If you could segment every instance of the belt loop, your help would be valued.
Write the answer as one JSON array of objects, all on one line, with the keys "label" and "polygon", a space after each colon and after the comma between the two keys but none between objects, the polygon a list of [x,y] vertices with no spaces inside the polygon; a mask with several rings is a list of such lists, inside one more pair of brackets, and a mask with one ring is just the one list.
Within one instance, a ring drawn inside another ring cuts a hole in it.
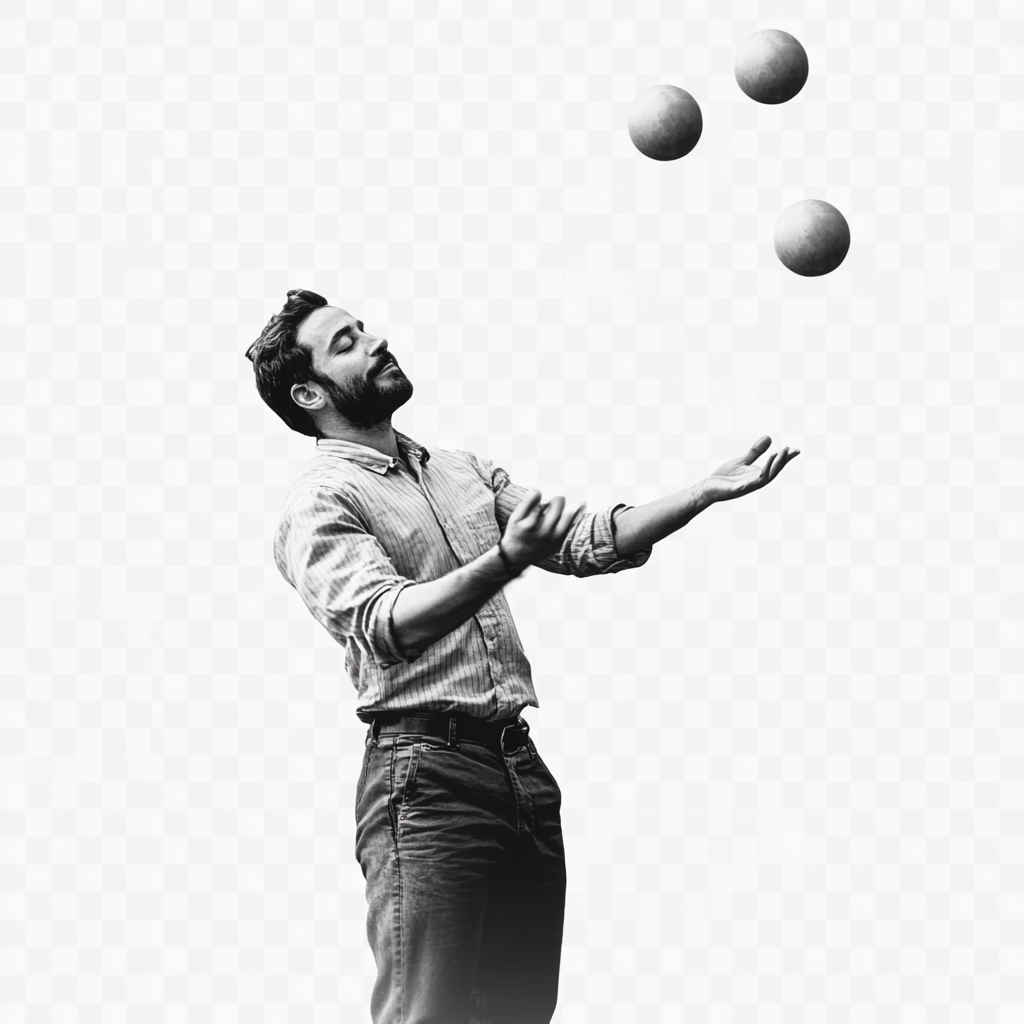
[{"label": "belt loop", "polygon": [[381,726],[381,715],[376,715],[373,719],[371,727],[372,746],[379,746],[379,737]]},{"label": "belt loop", "polygon": [[453,714],[449,717],[448,728],[448,746],[453,747],[457,746],[457,733],[456,729],[457,725],[457,720],[455,714]]},{"label": "belt loop", "polygon": [[528,751],[531,760],[536,760],[536,755],[535,748],[529,738],[529,734],[530,730],[528,722],[520,716],[517,721],[522,731],[522,746]]}]

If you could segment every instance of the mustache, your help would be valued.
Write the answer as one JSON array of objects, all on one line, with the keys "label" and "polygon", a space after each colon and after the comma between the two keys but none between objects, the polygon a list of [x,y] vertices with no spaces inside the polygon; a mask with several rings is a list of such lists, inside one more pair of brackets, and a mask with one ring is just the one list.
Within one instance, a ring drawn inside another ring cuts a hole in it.
[{"label": "mustache", "polygon": [[397,369],[398,367],[397,361],[393,357],[389,357],[373,370],[372,376],[376,377],[390,366],[394,365]]}]

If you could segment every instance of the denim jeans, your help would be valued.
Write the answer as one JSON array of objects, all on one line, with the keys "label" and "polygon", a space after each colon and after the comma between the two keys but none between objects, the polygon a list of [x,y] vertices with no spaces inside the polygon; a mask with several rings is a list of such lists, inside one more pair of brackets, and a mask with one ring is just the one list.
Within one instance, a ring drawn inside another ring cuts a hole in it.
[{"label": "denim jeans", "polygon": [[367,932],[378,971],[370,1004],[374,1024],[548,1024],[556,1003],[564,911],[566,873],[560,821],[561,791],[530,740],[504,756],[481,744],[457,739],[454,747],[435,737],[373,735],[370,729],[356,796],[356,855],[366,880]]}]

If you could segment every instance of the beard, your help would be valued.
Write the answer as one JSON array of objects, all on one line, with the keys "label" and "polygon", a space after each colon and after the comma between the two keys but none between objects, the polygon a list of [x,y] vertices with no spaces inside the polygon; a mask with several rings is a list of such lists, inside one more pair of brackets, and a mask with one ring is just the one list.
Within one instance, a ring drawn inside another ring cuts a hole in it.
[{"label": "beard", "polygon": [[[341,384],[320,375],[313,379],[326,391],[338,413],[354,425],[364,428],[373,428],[388,423],[392,414],[410,399],[414,390],[412,384],[394,360],[389,360],[383,367],[374,372],[374,376]],[[382,373],[390,366],[395,366],[394,370],[388,373]]]}]

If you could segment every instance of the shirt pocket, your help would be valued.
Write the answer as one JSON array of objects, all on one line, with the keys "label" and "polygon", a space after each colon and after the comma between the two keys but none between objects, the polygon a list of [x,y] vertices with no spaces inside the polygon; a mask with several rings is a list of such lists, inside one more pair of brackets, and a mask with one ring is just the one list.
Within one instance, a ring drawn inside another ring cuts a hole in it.
[{"label": "shirt pocket", "polygon": [[476,505],[463,513],[464,521],[468,528],[469,537],[476,548],[476,556],[482,554],[494,547],[498,542],[501,536],[501,531],[497,521],[493,501],[485,505]]}]

